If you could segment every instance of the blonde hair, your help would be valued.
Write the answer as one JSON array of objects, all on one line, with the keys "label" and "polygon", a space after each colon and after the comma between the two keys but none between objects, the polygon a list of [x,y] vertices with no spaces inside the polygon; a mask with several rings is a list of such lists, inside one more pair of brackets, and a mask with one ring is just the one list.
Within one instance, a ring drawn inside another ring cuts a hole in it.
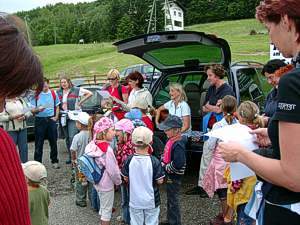
[{"label": "blonde hair", "polygon": [[116,69],[111,69],[107,74],[107,78],[117,78],[118,81],[120,78],[120,74],[118,70]]},{"label": "blonde hair", "polygon": [[170,89],[172,89],[177,90],[180,94],[180,101],[185,101],[189,100],[187,98],[187,96],[184,90],[182,85],[178,83],[171,83],[170,85]]},{"label": "blonde hair", "polygon": [[229,95],[225,95],[222,100],[221,109],[224,114],[224,117],[226,121],[228,124],[232,124],[232,123],[235,117],[234,114],[235,110],[236,112],[237,106],[237,101],[235,97]]},{"label": "blonde hair", "polygon": [[258,125],[260,127],[264,127],[264,122],[263,117],[259,115],[259,110],[258,106],[254,103],[250,101],[245,101],[241,103],[237,111],[240,116],[241,117],[243,118],[245,123],[250,124]]}]

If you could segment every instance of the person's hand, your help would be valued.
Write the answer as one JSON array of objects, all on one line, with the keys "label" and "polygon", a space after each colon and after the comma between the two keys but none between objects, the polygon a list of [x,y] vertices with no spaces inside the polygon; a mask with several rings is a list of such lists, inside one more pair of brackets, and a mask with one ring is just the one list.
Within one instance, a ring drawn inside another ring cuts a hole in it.
[{"label": "person's hand", "polygon": [[15,120],[15,119],[21,121],[22,121],[22,116],[23,118],[24,114],[17,114],[13,116],[10,116],[10,119]]},{"label": "person's hand", "polygon": [[15,119],[17,119],[17,121],[21,122],[27,118],[22,114],[22,115]]},{"label": "person's hand", "polygon": [[56,116],[54,117],[49,118],[55,122],[57,122],[58,118]]},{"label": "person's hand", "polygon": [[41,112],[45,110],[45,107],[44,106],[40,106],[36,108],[37,110],[37,112]]},{"label": "person's hand", "polygon": [[238,160],[238,156],[241,152],[246,151],[247,151],[244,147],[244,146],[237,142],[233,141],[229,141],[227,142],[222,142],[218,143],[216,150],[220,153],[224,160],[228,162],[237,162]]},{"label": "person's hand", "polygon": [[220,107],[222,103],[222,99],[219,99],[216,104],[216,106]]},{"label": "person's hand", "polygon": [[251,134],[255,134],[257,138],[257,142],[260,146],[265,147],[267,147],[271,145],[271,142],[268,135],[267,128],[260,128],[253,130],[249,131]]}]

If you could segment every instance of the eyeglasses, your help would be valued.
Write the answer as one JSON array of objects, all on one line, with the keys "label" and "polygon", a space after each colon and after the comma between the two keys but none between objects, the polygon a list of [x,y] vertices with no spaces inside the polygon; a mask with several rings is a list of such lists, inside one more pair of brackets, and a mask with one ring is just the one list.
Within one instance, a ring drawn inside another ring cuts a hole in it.
[{"label": "eyeglasses", "polygon": [[117,77],[113,78],[107,78],[107,80],[111,80],[112,81],[117,79]]}]

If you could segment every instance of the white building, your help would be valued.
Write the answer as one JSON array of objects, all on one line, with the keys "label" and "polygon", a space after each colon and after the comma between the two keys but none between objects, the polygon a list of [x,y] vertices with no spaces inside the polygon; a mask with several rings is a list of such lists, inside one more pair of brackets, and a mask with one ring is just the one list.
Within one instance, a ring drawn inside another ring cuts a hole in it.
[{"label": "white building", "polygon": [[170,31],[174,30],[175,31],[180,30],[184,30],[184,12],[182,7],[177,3],[173,1],[167,1],[166,0],[167,4],[165,4],[163,10],[165,10],[165,29],[166,31]]}]

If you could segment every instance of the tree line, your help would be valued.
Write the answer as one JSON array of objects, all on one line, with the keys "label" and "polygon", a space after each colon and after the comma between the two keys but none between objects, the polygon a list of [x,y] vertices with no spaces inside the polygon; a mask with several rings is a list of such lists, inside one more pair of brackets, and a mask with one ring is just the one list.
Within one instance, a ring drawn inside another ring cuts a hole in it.
[{"label": "tree line", "polygon": [[[99,0],[91,3],[65,4],[61,3],[31,10],[15,13],[26,21],[29,28],[33,45],[42,45],[76,43],[82,38],[86,43],[109,41],[126,38],[132,36],[146,33],[150,15],[150,11],[153,0]],[[255,11],[255,7],[259,2],[259,0],[179,0],[178,3],[184,7],[185,26],[189,26],[188,25],[226,20],[253,18]],[[163,11],[161,10],[164,0],[157,0],[157,31],[163,30],[164,22]]]}]

